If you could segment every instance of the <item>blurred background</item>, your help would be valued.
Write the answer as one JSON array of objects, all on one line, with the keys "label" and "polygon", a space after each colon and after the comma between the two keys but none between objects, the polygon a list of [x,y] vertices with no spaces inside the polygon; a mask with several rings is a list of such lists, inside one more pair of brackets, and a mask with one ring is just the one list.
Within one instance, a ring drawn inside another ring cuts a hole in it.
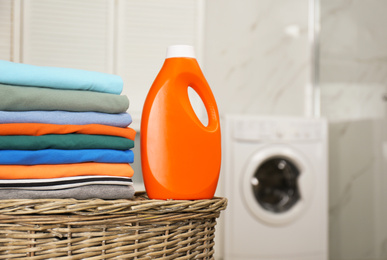
[{"label": "blurred background", "polygon": [[[231,113],[255,115],[278,116],[322,117],[328,119],[329,131],[328,153],[329,191],[329,260],[380,260],[387,259],[387,164],[387,40],[387,1],[379,0],[180,0],[0,0],[0,59],[37,65],[75,68],[105,72],[120,75],[124,81],[124,94],[128,96],[130,103],[129,113],[134,117],[132,126],[140,133],[141,110],[147,93],[164,60],[167,46],[174,44],[189,44],[195,47],[197,58],[216,98],[221,116]],[[206,117],[200,102],[193,94],[192,102],[200,116]],[[139,146],[137,141],[136,150],[135,176],[140,176]],[[222,258],[222,240],[217,243],[217,257]]]}]

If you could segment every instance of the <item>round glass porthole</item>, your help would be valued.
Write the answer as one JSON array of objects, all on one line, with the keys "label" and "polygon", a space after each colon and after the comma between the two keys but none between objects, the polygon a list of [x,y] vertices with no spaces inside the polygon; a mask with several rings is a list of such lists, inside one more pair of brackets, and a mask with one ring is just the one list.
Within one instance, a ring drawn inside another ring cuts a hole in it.
[{"label": "round glass porthole", "polygon": [[287,211],[299,201],[300,197],[300,193],[298,185],[298,178],[300,175],[300,171],[296,166],[296,165],[286,158],[278,157],[274,157],[265,161],[260,165],[259,165],[251,179],[251,186],[255,198],[262,208],[271,212],[280,213]]},{"label": "round glass porthole", "polygon": [[252,156],[247,159],[241,180],[241,189],[245,205],[257,220],[273,225],[283,225],[292,222],[303,213],[311,202],[313,196],[314,182],[314,173],[309,162],[304,155],[294,148],[286,145],[278,144],[272,144],[256,151]]}]

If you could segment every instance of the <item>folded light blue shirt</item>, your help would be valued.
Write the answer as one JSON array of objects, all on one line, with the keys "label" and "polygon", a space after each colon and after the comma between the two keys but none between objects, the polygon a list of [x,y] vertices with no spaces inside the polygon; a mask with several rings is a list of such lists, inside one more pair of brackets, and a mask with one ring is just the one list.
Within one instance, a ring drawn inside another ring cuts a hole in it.
[{"label": "folded light blue shirt", "polygon": [[29,65],[29,64],[18,63],[2,60],[0,60],[0,83],[12,85],[17,85],[41,87],[59,89],[80,90],[84,90],[107,93],[114,94],[121,94],[123,87],[123,81],[121,77],[117,75],[110,74],[93,71],[82,70],[78,69],[54,67]]},{"label": "folded light blue shirt", "polygon": [[90,162],[113,163],[133,163],[134,158],[134,154],[132,150],[97,149],[70,150],[48,149],[42,150],[0,150],[0,165],[27,165],[50,164],[64,164],[77,163]]},{"label": "folded light blue shirt", "polygon": [[126,127],[130,125],[132,121],[131,115],[127,113],[111,114],[107,113],[95,112],[82,112],[60,111],[0,111],[0,123],[36,123],[59,124],[84,125],[89,124],[98,124],[114,126],[119,127]]}]

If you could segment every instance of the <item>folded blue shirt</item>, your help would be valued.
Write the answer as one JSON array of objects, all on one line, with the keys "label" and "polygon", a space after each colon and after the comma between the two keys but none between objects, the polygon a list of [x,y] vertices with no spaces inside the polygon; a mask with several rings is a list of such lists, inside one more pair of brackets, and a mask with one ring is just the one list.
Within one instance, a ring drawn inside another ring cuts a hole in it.
[{"label": "folded blue shirt", "polygon": [[98,124],[114,126],[119,127],[126,127],[131,124],[132,120],[130,114],[126,113],[113,114],[97,112],[82,112],[60,111],[0,111],[0,123],[37,123],[60,124],[85,125],[88,124]]},{"label": "folded blue shirt", "polygon": [[88,162],[115,163],[133,163],[134,158],[134,154],[132,150],[95,149],[71,150],[48,149],[42,150],[0,150],[0,165],[27,165],[50,164],[64,164]]},{"label": "folded blue shirt", "polygon": [[4,60],[0,60],[0,83],[12,85],[17,85],[41,87],[62,89],[79,90],[84,90],[115,94],[121,94],[123,87],[123,81],[121,77],[117,75],[110,74],[93,71],[82,70],[78,69],[54,67],[40,66],[36,66],[27,64],[10,62]]}]

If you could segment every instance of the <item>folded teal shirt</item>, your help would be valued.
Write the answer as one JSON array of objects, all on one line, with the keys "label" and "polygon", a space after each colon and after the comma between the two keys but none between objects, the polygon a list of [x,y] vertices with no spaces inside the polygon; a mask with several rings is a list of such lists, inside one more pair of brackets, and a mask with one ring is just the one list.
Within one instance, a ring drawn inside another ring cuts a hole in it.
[{"label": "folded teal shirt", "polygon": [[131,115],[127,113],[112,114],[96,112],[80,112],[58,111],[0,111],[0,123],[35,123],[58,124],[86,125],[87,124],[99,124],[112,126],[119,127],[126,127],[130,125],[132,121]]},{"label": "folded teal shirt", "polygon": [[0,136],[0,150],[29,150],[52,149],[74,150],[83,149],[105,149],[128,150],[134,147],[134,141],[123,137],[102,135],[74,134],[48,134],[50,135],[34,136],[17,135],[11,136]]},{"label": "folded teal shirt", "polygon": [[121,113],[126,112],[129,107],[129,99],[124,95],[118,95],[88,91],[74,90],[64,90],[10,85],[0,84],[0,110],[9,111],[48,111],[57,110],[79,112],[92,112],[115,113]]},{"label": "folded teal shirt", "polygon": [[14,85],[18,85],[42,87],[62,89],[84,90],[115,94],[121,94],[123,87],[123,81],[121,77],[116,75],[98,72],[68,68],[37,66],[0,60],[0,83]]},{"label": "folded teal shirt", "polygon": [[0,150],[0,165],[26,165],[49,164],[65,164],[89,162],[114,163],[133,163],[134,157],[132,150],[123,150],[101,149],[66,150],[50,149],[45,149],[43,150]]}]

